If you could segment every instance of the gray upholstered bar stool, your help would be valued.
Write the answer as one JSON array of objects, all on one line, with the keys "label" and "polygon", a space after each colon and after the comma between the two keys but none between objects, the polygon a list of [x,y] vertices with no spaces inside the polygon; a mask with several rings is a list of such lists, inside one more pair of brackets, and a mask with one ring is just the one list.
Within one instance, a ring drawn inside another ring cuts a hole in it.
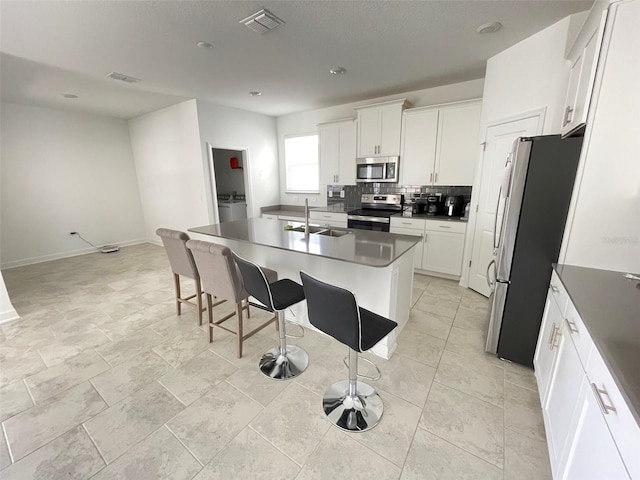
[{"label": "gray upholstered bar stool", "polygon": [[305,299],[302,286],[290,279],[283,279],[270,283],[262,268],[256,264],[245,259],[234,253],[235,258],[242,275],[245,288],[249,294],[262,303],[269,310],[277,313],[279,329],[279,346],[271,349],[263,355],[259,363],[260,371],[273,379],[284,380],[296,377],[304,371],[308,365],[309,358],[307,352],[298,346],[287,345],[286,336],[284,310],[293,305]]},{"label": "gray upholstered bar stool", "polygon": [[[209,333],[209,341],[213,342],[213,330],[217,327],[237,336],[237,357],[242,358],[243,341],[247,339],[278,319],[275,316],[257,326],[251,331],[245,334],[243,326],[243,311],[247,311],[247,318],[250,317],[248,294],[244,287],[240,273],[237,268],[232,252],[228,247],[209,242],[196,240],[188,240],[185,245],[191,251],[199,272],[203,290],[207,298]],[[213,316],[213,306],[212,297],[222,299],[218,304],[227,301],[235,303],[235,310],[214,322]],[[221,324],[234,316],[238,317],[236,330],[227,328]],[[263,268],[264,273],[269,281],[277,281],[277,272],[269,269]]]},{"label": "gray upholstered bar stool", "polygon": [[377,378],[358,375],[358,352],[362,352],[370,349],[387,335],[396,327],[397,323],[358,306],[354,294],[348,290],[325,283],[301,271],[301,276],[308,308],[309,319],[312,325],[349,347],[349,376],[347,381],[341,381],[330,386],[325,392],[323,398],[323,409],[330,421],[341,429],[354,432],[361,432],[369,430],[378,424],[383,414],[383,402],[375,390],[366,383],[358,381],[357,376],[374,380],[380,379],[379,369]]},{"label": "gray upholstered bar stool", "polygon": [[[174,277],[174,281],[177,315],[181,315],[181,306],[183,303],[197,309],[199,325],[202,325],[202,314],[204,310],[202,302],[202,289],[198,270],[192,255],[186,246],[186,242],[191,239],[188,234],[184,232],[165,228],[157,228],[156,233],[161,239],[166,251]],[[185,297],[181,297],[181,293],[180,276],[193,279],[195,283],[195,294]],[[196,304],[189,301],[196,297]]]}]

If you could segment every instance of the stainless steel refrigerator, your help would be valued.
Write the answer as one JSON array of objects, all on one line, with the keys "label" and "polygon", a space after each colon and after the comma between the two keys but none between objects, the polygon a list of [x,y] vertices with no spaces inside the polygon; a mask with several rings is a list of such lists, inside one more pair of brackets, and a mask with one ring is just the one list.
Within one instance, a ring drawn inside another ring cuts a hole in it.
[{"label": "stainless steel refrigerator", "polygon": [[[496,258],[488,267],[487,278],[493,291],[490,297],[491,308],[486,351],[496,353],[498,357],[524,365],[532,366],[553,263],[557,261],[562,239],[577,168],[582,142],[582,137],[561,139],[559,135],[519,138],[514,143],[514,149],[507,159],[500,188],[497,194],[496,220],[494,230],[494,253]],[[491,282],[491,270],[495,280]]]}]

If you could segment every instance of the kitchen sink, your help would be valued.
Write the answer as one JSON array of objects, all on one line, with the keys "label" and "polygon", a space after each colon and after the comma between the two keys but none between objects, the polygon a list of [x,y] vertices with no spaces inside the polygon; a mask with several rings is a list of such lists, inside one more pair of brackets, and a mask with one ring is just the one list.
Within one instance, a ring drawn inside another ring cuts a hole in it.
[{"label": "kitchen sink", "polygon": [[[350,233],[349,231],[316,226],[309,226],[309,233],[312,234],[335,237],[341,237]],[[289,229],[289,231],[304,232],[305,230],[304,226],[300,226]]]},{"label": "kitchen sink", "polygon": [[326,229],[323,231],[317,232],[318,235],[330,236],[333,237],[341,237],[350,233],[351,232],[349,232],[345,230]]}]

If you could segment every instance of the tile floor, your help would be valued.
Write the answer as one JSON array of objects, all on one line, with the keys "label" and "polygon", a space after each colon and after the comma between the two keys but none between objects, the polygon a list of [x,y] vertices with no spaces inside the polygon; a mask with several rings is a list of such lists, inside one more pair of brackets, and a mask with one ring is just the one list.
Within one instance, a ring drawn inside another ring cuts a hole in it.
[{"label": "tile floor", "polygon": [[[384,377],[374,384],[383,397],[386,412],[379,427],[362,434],[347,434],[331,426],[322,414],[321,395],[329,384],[347,377],[341,362],[347,348],[318,333],[307,331],[305,338],[296,342],[307,350],[311,359],[309,369],[294,381],[278,382],[263,377],[255,368],[261,352],[276,344],[275,328],[267,328],[246,342],[244,358],[236,359],[234,337],[218,331],[213,344],[208,344],[206,330],[197,326],[195,311],[188,309],[179,318],[174,312],[171,274],[163,248],[146,244],[121,249],[117,254],[93,254],[7,270],[2,273],[14,305],[23,319],[0,326],[0,478],[5,479],[234,479],[264,478],[275,479],[413,479],[544,479],[550,476],[542,417],[532,370],[500,361],[483,352],[487,299],[450,281],[418,275],[414,278],[413,306],[409,322],[399,337],[397,350],[390,361],[375,359]],[[253,309],[252,321],[267,314]],[[215,314],[231,308],[222,304]]]}]

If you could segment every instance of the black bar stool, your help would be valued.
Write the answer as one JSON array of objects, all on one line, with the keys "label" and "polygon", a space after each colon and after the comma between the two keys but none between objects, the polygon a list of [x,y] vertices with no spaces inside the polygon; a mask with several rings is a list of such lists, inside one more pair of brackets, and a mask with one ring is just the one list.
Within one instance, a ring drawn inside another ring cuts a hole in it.
[{"label": "black bar stool", "polygon": [[372,386],[357,380],[357,376],[373,380],[380,379],[380,372],[374,364],[366,359],[361,359],[372,364],[378,371],[378,377],[358,375],[358,352],[362,352],[370,349],[387,335],[396,327],[397,323],[358,306],[354,294],[348,290],[323,282],[301,271],[301,276],[308,308],[308,315],[312,325],[349,347],[348,380],[335,383],[326,390],[323,397],[323,410],[333,424],[346,431],[359,432],[370,430],[378,424],[383,414],[383,401]]},{"label": "black bar stool", "polygon": [[270,283],[262,270],[258,265],[243,258],[234,253],[235,259],[242,276],[245,289],[248,293],[260,302],[270,311],[277,313],[279,330],[280,346],[271,349],[263,355],[259,363],[260,371],[273,379],[284,380],[296,377],[307,368],[309,360],[307,352],[301,348],[293,345],[287,345],[286,338],[284,310],[293,305],[305,299],[302,286],[290,279],[283,279]]}]

